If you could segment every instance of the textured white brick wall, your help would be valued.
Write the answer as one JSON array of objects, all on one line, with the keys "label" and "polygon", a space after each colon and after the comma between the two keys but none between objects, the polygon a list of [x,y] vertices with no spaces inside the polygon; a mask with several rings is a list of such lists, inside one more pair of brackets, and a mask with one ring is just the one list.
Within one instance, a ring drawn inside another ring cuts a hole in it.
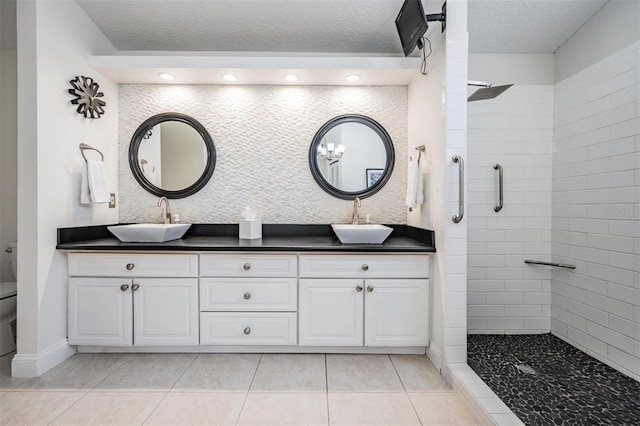
[{"label": "textured white brick wall", "polygon": [[630,376],[640,379],[640,46],[639,42],[558,83],[555,92],[553,173],[553,200],[552,255],[555,260],[575,264],[576,271],[552,271],[552,287],[551,330],[557,335]]},{"label": "textured white brick wall", "polygon": [[[542,333],[550,331],[550,271],[546,268],[528,266],[522,262],[526,259],[549,260],[551,251],[550,233],[551,225],[551,157],[553,118],[553,85],[538,85],[516,84],[494,100],[470,102],[468,108],[469,131],[468,156],[468,333],[508,334],[521,333]],[[504,208],[496,214],[494,208],[498,203],[498,172],[492,168],[495,163],[502,164],[504,171]],[[531,61],[523,55],[511,55],[513,58],[502,58],[508,65],[517,66],[523,61]],[[482,73],[482,78],[493,78]]]},{"label": "textured white brick wall", "polygon": [[172,201],[172,210],[181,214],[182,221],[196,223],[237,223],[243,209],[249,205],[259,212],[265,223],[333,223],[349,221],[353,203],[330,196],[317,185],[309,170],[308,151],[315,132],[327,121],[336,116],[351,113],[367,115],[380,123],[393,139],[396,155],[394,171],[386,186],[379,193],[362,201],[362,214],[369,214],[374,223],[406,223],[405,198],[406,194],[407,134],[407,87],[268,86],[231,86],[121,85],[119,91],[119,194],[120,222],[152,222],[158,220],[157,198],[143,190],[134,179],[127,160],[128,147],[135,129],[148,117],[163,112],[178,112],[188,114],[202,123],[212,136],[218,156],[215,171],[209,183],[199,192],[190,197]]}]

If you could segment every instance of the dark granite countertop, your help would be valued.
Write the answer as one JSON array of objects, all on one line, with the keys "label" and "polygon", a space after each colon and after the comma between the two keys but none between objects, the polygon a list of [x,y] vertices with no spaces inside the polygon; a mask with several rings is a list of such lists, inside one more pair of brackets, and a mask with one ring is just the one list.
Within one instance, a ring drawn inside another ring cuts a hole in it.
[{"label": "dark granite countertop", "polygon": [[342,244],[335,235],[330,225],[307,225],[263,224],[263,239],[250,240],[238,239],[238,224],[193,224],[182,239],[160,243],[124,243],[115,238],[108,230],[107,225],[67,228],[59,228],[56,249],[84,251],[298,251],[345,252],[409,252],[422,253],[435,252],[434,232],[405,225],[386,225],[393,228],[393,232],[383,244]]}]

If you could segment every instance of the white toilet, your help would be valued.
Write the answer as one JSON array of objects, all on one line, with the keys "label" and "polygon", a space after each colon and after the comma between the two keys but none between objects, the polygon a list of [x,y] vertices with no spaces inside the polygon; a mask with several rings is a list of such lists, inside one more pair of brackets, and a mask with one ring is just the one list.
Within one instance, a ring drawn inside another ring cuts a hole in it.
[{"label": "white toilet", "polygon": [[[5,282],[0,282],[0,356],[15,351],[16,347],[15,333],[16,327],[16,322],[17,285],[16,281],[9,281]],[[9,253],[9,259],[14,279],[17,279],[17,246],[16,242],[10,242],[6,251]]]}]

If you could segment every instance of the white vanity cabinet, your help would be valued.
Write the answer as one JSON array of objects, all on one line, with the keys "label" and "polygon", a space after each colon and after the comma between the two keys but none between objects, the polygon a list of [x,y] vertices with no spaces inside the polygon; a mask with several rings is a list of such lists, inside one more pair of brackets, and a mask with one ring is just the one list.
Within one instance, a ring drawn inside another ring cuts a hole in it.
[{"label": "white vanity cabinet", "polygon": [[68,253],[68,340],[71,345],[132,346],[198,345],[198,256],[177,254]]},{"label": "white vanity cabinet", "polygon": [[429,339],[429,255],[411,255],[391,254],[317,255],[300,255],[299,310],[299,345],[307,346],[427,346]]},{"label": "white vanity cabinet", "polygon": [[200,254],[200,345],[296,345],[297,339],[297,255],[290,254],[214,253],[216,254]]}]

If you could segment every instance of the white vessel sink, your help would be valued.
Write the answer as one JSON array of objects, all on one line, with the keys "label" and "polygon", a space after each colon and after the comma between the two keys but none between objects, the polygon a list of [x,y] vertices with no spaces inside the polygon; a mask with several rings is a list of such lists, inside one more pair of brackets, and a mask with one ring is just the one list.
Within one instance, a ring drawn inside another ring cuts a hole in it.
[{"label": "white vessel sink", "polygon": [[332,228],[342,244],[381,244],[391,233],[393,229],[384,225],[372,224],[360,224],[356,225],[350,224],[332,224]]},{"label": "white vessel sink", "polygon": [[106,228],[122,242],[163,242],[180,239],[192,224],[131,224],[129,225],[114,225]]}]

